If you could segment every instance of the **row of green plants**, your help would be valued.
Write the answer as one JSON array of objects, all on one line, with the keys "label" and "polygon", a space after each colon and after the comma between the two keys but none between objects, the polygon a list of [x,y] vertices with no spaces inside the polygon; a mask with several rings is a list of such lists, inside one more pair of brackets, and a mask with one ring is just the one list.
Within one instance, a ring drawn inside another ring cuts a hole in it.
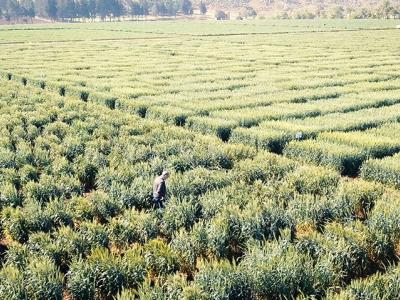
[{"label": "row of green plants", "polygon": [[[51,233],[32,233],[26,243],[13,242],[9,248],[3,273],[11,267],[25,273],[32,257],[38,256],[50,259],[54,265],[66,274],[68,292],[76,299],[106,298],[125,288],[133,288],[144,295],[151,292],[160,297],[165,293],[164,284],[179,271],[184,277],[174,299],[181,299],[180,289],[188,293],[194,288],[203,295],[212,294],[207,299],[223,299],[228,295],[242,299],[253,297],[288,297],[301,293],[308,295],[323,295],[330,289],[345,285],[353,278],[363,277],[396,261],[400,232],[396,226],[398,210],[398,192],[386,191],[385,187],[367,182],[342,182],[331,199],[308,194],[286,197],[292,188],[277,195],[276,187],[257,181],[252,185],[226,187],[226,191],[215,191],[200,198],[198,203],[205,214],[201,222],[195,217],[198,212],[193,202],[170,200],[165,213],[159,221],[156,214],[140,212],[134,210],[112,218],[108,224],[87,221],[81,222],[76,230],[64,226]],[[206,199],[223,199],[224,192],[226,196],[236,193],[231,202],[213,209],[209,206],[219,205]],[[161,233],[166,237],[171,228],[173,233],[170,243],[154,238]],[[231,279],[225,272],[226,267],[234,272]],[[366,224],[358,222],[368,216]],[[265,201],[274,195],[276,200]],[[43,282],[39,290],[46,289]],[[23,291],[25,283],[18,286]],[[272,242],[258,242],[266,239]],[[125,245],[118,244],[124,239]],[[4,284],[9,283],[8,277]]]},{"label": "row of green plants", "polygon": [[[355,279],[364,277],[397,262],[400,231],[397,225],[398,192],[390,190],[379,184],[360,180],[347,182],[334,170],[297,162],[286,157],[262,151],[242,144],[223,143],[213,136],[203,136],[180,127],[169,126],[154,120],[143,119],[119,110],[111,110],[104,106],[50,93],[39,88],[18,89],[18,84],[8,82],[0,92],[1,125],[0,214],[1,239],[6,249],[0,260],[0,299],[60,299],[65,295],[74,299],[101,299],[124,298],[163,299],[167,293],[171,299],[244,299],[297,297],[302,295],[323,297],[332,289],[344,288]],[[151,207],[152,179],[165,168],[170,168],[172,175],[168,182],[170,200],[162,214]]]},{"label": "row of green plants", "polygon": [[376,91],[374,92],[363,92],[356,94],[341,95],[333,93],[318,97],[318,93],[297,100],[297,102],[291,98],[279,101],[282,103],[274,103],[268,106],[248,107],[239,109],[219,110],[211,112],[211,116],[218,118],[236,121],[240,127],[249,127],[257,125],[263,121],[268,120],[293,119],[297,118],[301,119],[334,113],[346,113],[368,108],[388,106],[399,103],[400,99],[395,91]]},{"label": "row of green plants", "polygon": [[382,159],[370,159],[366,161],[363,165],[361,169],[361,177],[369,180],[373,180],[387,184],[395,187],[400,189],[400,154],[396,154]]},{"label": "row of green plants", "polygon": [[[313,139],[302,141],[290,141],[284,150],[284,154],[293,159],[300,159],[305,162],[324,165],[332,167],[345,175],[356,176],[360,173],[360,169],[363,162],[370,158],[380,158],[392,155],[400,151],[400,140],[393,133],[398,129],[398,123],[389,123],[380,127],[364,131],[337,132],[324,132],[319,134],[315,140]],[[375,179],[383,175],[372,171],[371,173],[376,175]],[[383,179],[377,181],[385,182]]]},{"label": "row of green plants", "polygon": [[[255,126],[250,128],[237,127],[232,130],[230,141],[249,144],[257,148],[266,149],[280,154],[289,142],[297,139],[297,134],[301,134],[301,139],[312,139],[317,138],[318,143],[333,143],[344,144],[337,146],[344,148],[352,146],[358,147],[359,151],[364,152],[363,155],[370,155],[378,157],[391,154],[398,151],[398,142],[396,138],[390,134],[391,128],[385,129],[385,123],[394,124],[399,121],[398,116],[399,105],[395,104],[387,107],[364,109],[353,112],[343,113],[334,113],[312,118],[286,120],[268,121],[262,122],[259,126]],[[383,125],[383,129],[379,132],[375,132],[367,129],[378,127]],[[293,142],[296,148],[301,147],[302,143]],[[379,136],[372,141],[368,138],[369,134],[373,137]],[[365,134],[355,134],[361,131],[368,130]],[[305,142],[303,147],[307,148],[307,143],[313,142]],[[364,142],[360,140],[364,138]],[[355,151],[351,150],[350,153]]]}]

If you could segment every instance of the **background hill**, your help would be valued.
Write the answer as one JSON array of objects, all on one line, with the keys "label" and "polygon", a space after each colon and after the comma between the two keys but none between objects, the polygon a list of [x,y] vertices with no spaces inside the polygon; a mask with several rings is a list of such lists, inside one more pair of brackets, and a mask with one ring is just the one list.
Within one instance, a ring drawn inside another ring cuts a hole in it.
[{"label": "background hill", "polygon": [[[273,16],[280,15],[282,18],[282,13],[287,13],[288,17],[305,18],[310,18],[313,16],[307,14],[307,12],[318,17],[349,17],[368,18],[372,17],[381,18],[400,18],[399,8],[400,4],[399,0],[386,1],[384,0],[206,0],[205,3],[209,9],[220,9],[230,11],[239,11],[244,7],[252,7],[259,15],[268,16]],[[195,5],[201,1],[196,0]]]}]

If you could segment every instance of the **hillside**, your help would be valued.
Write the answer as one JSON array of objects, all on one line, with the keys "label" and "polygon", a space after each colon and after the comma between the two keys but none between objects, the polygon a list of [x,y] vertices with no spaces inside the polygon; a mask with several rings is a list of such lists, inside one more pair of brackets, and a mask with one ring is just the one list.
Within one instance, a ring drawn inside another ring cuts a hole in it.
[{"label": "hillside", "polygon": [[[363,8],[373,11],[378,9],[383,4],[384,0],[380,1],[381,0],[207,0],[205,2],[210,9],[222,9],[230,11],[238,11],[243,7],[249,6],[253,8],[262,15],[267,16],[274,16],[278,13],[286,11],[308,11],[313,12],[324,11],[328,12],[333,9],[339,6],[344,8],[344,14],[350,14],[354,11],[360,10]],[[393,0],[389,3],[394,7],[398,7],[400,4],[400,0]],[[196,0],[195,3],[199,2],[199,0]]]}]

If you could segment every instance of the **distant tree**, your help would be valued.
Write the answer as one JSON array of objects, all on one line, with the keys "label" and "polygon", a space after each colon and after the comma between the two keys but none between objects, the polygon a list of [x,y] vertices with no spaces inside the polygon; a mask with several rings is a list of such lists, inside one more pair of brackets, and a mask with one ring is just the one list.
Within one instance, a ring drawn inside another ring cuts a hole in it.
[{"label": "distant tree", "polygon": [[151,6],[150,11],[150,15],[154,16],[158,16],[160,12],[159,11],[159,5],[158,5],[155,3]]},{"label": "distant tree", "polygon": [[148,4],[147,0],[139,0],[139,2],[141,6],[143,14],[144,15],[149,15],[149,2]]},{"label": "distant tree", "polygon": [[6,20],[10,21],[12,19],[16,19],[22,16],[21,11],[20,3],[18,1],[14,0],[7,0],[5,3],[5,16]]},{"label": "distant tree", "polygon": [[364,7],[361,8],[361,9],[355,12],[354,11],[353,18],[358,19],[366,19],[372,17],[372,13],[371,12],[368,8]]},{"label": "distant tree", "polygon": [[297,11],[293,14],[293,18],[298,19],[313,19],[317,16],[311,12],[307,10],[303,11]]},{"label": "distant tree", "polygon": [[215,16],[216,20],[226,20],[228,19],[228,15],[223,11],[219,9],[215,11]]},{"label": "distant tree", "polygon": [[243,19],[249,18],[253,18],[257,16],[257,14],[253,7],[248,6],[246,7],[242,7],[239,12],[239,16]]},{"label": "distant tree", "polygon": [[123,5],[121,1],[117,0],[112,0],[110,4],[110,11],[113,17],[115,18],[119,18],[125,14],[125,10]]},{"label": "distant tree", "polygon": [[71,19],[76,18],[77,14],[76,12],[76,8],[74,0],[66,0],[65,2],[66,4],[64,12],[65,14],[65,18]]},{"label": "distant tree", "polygon": [[207,8],[205,3],[201,1],[199,5],[199,9],[201,14],[204,15],[207,13]]},{"label": "distant tree", "polygon": [[165,1],[166,13],[165,15],[172,16],[176,16],[177,12],[179,11],[180,5],[180,1],[178,0],[163,0]]},{"label": "distant tree", "polygon": [[57,5],[57,12],[58,18],[63,19],[71,19],[71,20],[76,17],[77,14],[74,0],[58,0]]},{"label": "distant tree", "polygon": [[26,17],[33,18],[35,17],[35,5],[33,1],[31,0],[22,0],[20,4],[20,11],[21,15]]},{"label": "distant tree", "polygon": [[88,0],[79,0],[80,1],[76,4],[77,16],[80,18],[90,18],[89,4]]},{"label": "distant tree", "polygon": [[52,20],[56,20],[57,18],[58,13],[57,2],[56,0],[47,0],[46,11],[48,17]]},{"label": "distant tree", "polygon": [[391,4],[389,0],[383,0],[380,4],[377,9],[377,16],[380,18],[389,19],[387,18],[394,17],[395,13],[395,9],[394,8]]},{"label": "distant tree", "polygon": [[105,0],[96,0],[96,15],[101,16],[99,17],[103,20],[107,19],[106,18],[109,14],[109,2]]},{"label": "distant tree", "polygon": [[96,0],[89,0],[88,2],[88,6],[89,16],[93,21],[96,17]]},{"label": "distant tree", "polygon": [[332,8],[329,15],[331,19],[343,19],[345,15],[345,11],[343,7],[341,6],[336,6]]},{"label": "distant tree", "polygon": [[181,10],[184,15],[189,15],[193,14],[192,2],[189,0],[182,0],[181,5]]},{"label": "distant tree", "polygon": [[279,19],[289,19],[289,15],[287,11],[284,11],[276,15],[276,18]]},{"label": "distant tree", "polygon": [[129,3],[129,14],[132,16],[138,16],[143,15],[142,7],[141,6],[139,2],[133,1]]}]

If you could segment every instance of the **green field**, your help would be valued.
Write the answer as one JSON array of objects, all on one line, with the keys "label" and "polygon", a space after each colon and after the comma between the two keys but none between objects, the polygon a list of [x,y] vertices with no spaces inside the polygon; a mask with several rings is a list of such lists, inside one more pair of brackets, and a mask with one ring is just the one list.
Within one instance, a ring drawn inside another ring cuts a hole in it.
[{"label": "green field", "polygon": [[[165,21],[1,26],[0,34],[0,299],[353,299],[400,299],[400,89],[400,31],[395,20],[258,20],[254,21]],[[168,202],[164,211],[156,211],[151,204],[153,178],[165,168],[171,171],[168,183]]]}]

